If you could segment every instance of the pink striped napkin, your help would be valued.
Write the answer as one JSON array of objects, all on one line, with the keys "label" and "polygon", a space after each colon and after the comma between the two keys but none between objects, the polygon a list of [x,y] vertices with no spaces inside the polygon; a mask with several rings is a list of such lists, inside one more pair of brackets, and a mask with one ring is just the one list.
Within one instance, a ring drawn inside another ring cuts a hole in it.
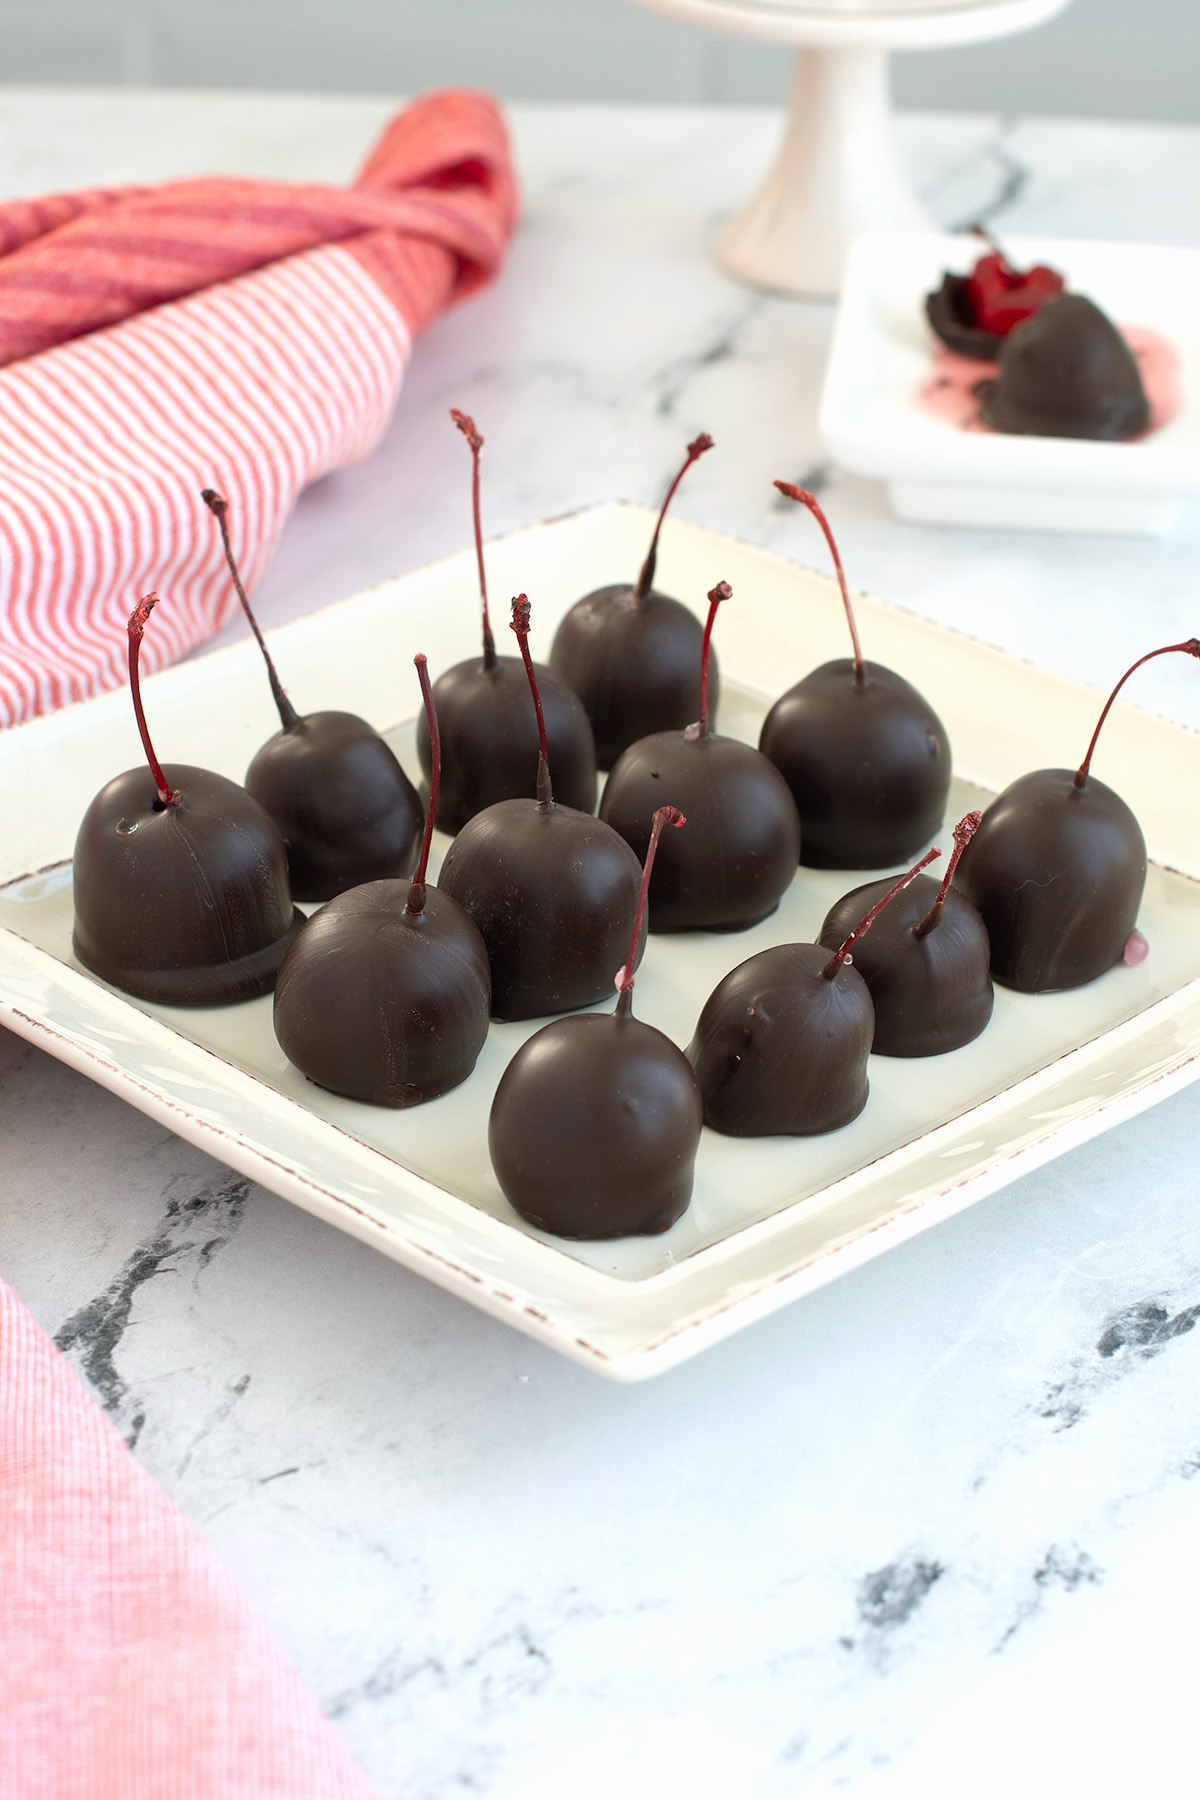
[{"label": "pink striped napkin", "polygon": [[224,178],[99,190],[0,204],[0,518],[0,726],[22,720],[118,684],[124,679],[124,622],[137,593],[155,587],[165,600],[142,652],[148,670],[171,662],[215,632],[238,606],[199,489],[212,485],[229,496],[236,553],[249,587],[261,576],[296,497],[307,483],[372,451],[389,419],[414,336],[443,308],[475,290],[498,270],[515,220],[516,193],[502,118],[489,95],[457,90],[424,96],[388,124],[351,189]]}]

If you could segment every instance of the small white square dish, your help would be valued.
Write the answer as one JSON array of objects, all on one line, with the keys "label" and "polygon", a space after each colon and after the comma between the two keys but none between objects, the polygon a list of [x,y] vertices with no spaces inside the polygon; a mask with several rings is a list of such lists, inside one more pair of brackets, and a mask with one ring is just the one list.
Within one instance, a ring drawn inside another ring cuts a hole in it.
[{"label": "small white square dish", "polygon": [[977,238],[930,233],[873,232],[856,239],[849,258],[820,407],[820,433],[825,450],[842,467],[886,482],[891,505],[900,517],[924,522],[1113,534],[1157,535],[1170,530],[1185,499],[1200,493],[1200,250],[1053,239],[1005,239],[1004,250],[1019,264],[1047,263],[1064,275],[1070,289],[1092,299],[1120,327],[1145,327],[1170,343],[1178,355],[1181,404],[1173,419],[1135,442],[1109,443],[963,429],[922,409],[917,397],[939,347],[926,320],[925,296],[940,285],[944,272],[966,273],[982,251]]},{"label": "small white square dish", "polygon": [[[868,1107],[850,1126],[820,1139],[737,1140],[703,1132],[692,1207],[665,1235],[601,1243],[563,1243],[524,1225],[504,1200],[487,1159],[487,1118],[496,1084],[513,1053],[540,1023],[493,1025],[474,1075],[443,1098],[399,1113],[349,1102],[312,1087],[287,1063],[272,1033],[270,996],[240,1006],[193,1009],[138,1004],[84,972],[71,956],[71,854],[78,822],[98,785],[140,758],[128,693],[120,690],[0,735],[0,1020],[254,1180],[607,1377],[634,1381],[667,1368],[922,1230],[1200,1075],[1200,818],[1176,796],[1200,791],[1200,736],[1119,703],[1109,721],[1097,767],[1138,812],[1154,861],[1139,923],[1151,946],[1146,960],[1070,993],[1034,997],[998,990],[994,1020],[966,1049],[923,1062],[872,1057]],[[913,679],[944,720],[954,752],[951,821],[1029,768],[1077,764],[1099,712],[1100,696],[960,635],[864,597],[857,612],[867,656]],[[435,673],[479,649],[472,552],[413,572],[272,633],[272,653],[297,706],[353,709],[384,728],[410,770],[418,696],[411,655],[423,648]],[[705,591],[723,577],[734,589],[718,625],[723,689],[718,728],[753,742],[773,697],[818,663],[846,652],[844,617],[834,582],[760,549],[684,523],[667,521],[659,564],[660,585],[701,611]],[[143,687],[159,754],[239,777],[276,722],[258,651],[249,640],[153,676]],[[608,504],[511,534],[488,549],[492,594],[530,593],[536,647],[543,655],[560,617],[580,593],[637,570],[653,519],[647,508]],[[777,914],[747,932],[652,936],[636,983],[636,1013],[685,1046],[707,994],[726,971],[769,944],[813,940],[830,905],[864,876],[800,868]]]}]

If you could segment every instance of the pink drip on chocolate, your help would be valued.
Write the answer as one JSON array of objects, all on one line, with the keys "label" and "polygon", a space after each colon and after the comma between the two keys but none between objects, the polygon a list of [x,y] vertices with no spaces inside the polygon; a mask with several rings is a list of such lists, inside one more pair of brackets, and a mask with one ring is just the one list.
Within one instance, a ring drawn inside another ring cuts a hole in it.
[{"label": "pink drip on chocolate", "polygon": [[1146,959],[1149,953],[1149,945],[1145,937],[1140,930],[1134,929],[1130,934],[1125,943],[1121,960],[1125,966],[1136,966]]}]

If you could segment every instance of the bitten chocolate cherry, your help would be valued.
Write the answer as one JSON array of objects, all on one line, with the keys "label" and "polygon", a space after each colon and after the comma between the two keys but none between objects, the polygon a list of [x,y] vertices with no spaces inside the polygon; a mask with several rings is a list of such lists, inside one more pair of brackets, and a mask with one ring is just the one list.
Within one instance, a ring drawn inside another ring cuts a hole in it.
[{"label": "bitten chocolate cherry", "polygon": [[572,1240],[658,1234],[672,1226],[689,1204],[701,1131],[701,1098],[693,1071],[680,1050],[664,1034],[632,1017],[632,989],[651,869],[663,825],[683,826],[684,816],[668,805],[655,811],[627,959],[615,978],[618,995],[615,1013],[557,1020],[537,1031],[515,1055],[498,1084],[489,1122],[489,1150],[500,1186],[517,1213],[538,1228]]},{"label": "bitten chocolate cherry", "polygon": [[811,492],[777,480],[778,491],[807,507],[821,527],[832,554],[853,644],[853,657],[822,664],[781,696],[766,716],[758,747],[775,764],[791,789],[802,824],[801,862],[812,867],[853,869],[882,867],[903,862],[934,835],[943,821],[951,774],[950,746],[943,725],[925,699],[899,674],[863,659],[839,552],[823,511]]},{"label": "bitten chocolate cherry", "polygon": [[[977,910],[949,884],[967,844],[978,827],[982,814],[972,811],[954,828],[954,849],[940,884],[930,876],[918,875],[890,905],[855,952],[855,966],[869,988],[875,1008],[874,1053],[898,1057],[924,1057],[956,1050],[976,1038],[986,1027],[994,1007],[987,930]],[[831,950],[841,943],[855,920],[889,889],[888,878],[858,887],[838,901],[828,914],[820,934],[820,943]]]},{"label": "bitten chocolate cherry", "polygon": [[129,770],[108,783],[92,801],[80,826],[74,853],[74,954],[83,965],[109,983],[138,998],[178,1005],[219,1005],[250,998],[271,990],[287,947],[304,922],[291,900],[283,839],[265,810],[241,787],[214,772],[185,765],[159,763],[151,742],[140,693],[139,660],[142,634],[158,596],[150,593],[139,602],[128,622],[130,689],[148,767]]},{"label": "bitten chocolate cherry", "polygon": [[724,581],[709,592],[709,614],[702,642],[699,720],[683,731],[656,732],[627,748],[614,765],[603,794],[599,816],[621,834],[637,856],[646,854],[650,820],[660,795],[672,794],[692,821],[687,832],[666,839],[658,852],[650,891],[649,928],[657,932],[699,929],[739,930],[757,923],[774,911],[794,877],[801,853],[801,827],[791,792],[775,766],[754,747],[709,731],[710,643],[717,607],[733,593]]},{"label": "bitten chocolate cherry", "polygon": [[990,362],[998,355],[1002,342],[1014,328],[1033,316],[1048,300],[1063,292],[1065,284],[1060,273],[1043,264],[1024,270],[1017,268],[992,238],[987,228],[980,223],[970,229],[988,244],[988,253],[979,258],[967,276],[945,274],[940,289],[926,296],[926,312],[935,334],[951,349],[964,356]]},{"label": "bitten chocolate cherry", "polygon": [[[442,733],[441,829],[455,836],[471,818],[491,805],[528,795],[538,756],[538,727],[521,658],[497,656],[490,626],[480,511],[480,451],[484,441],[470,417],[453,408],[450,415],[471,449],[473,519],[482,615],[482,656],[456,664],[439,677],[433,689]],[[545,729],[561,803],[589,814],[595,810],[597,789],[596,752],[591,726],[579,697],[547,666],[537,665]],[[417,754],[427,777],[432,766],[428,728],[418,721]]]},{"label": "bitten chocolate cherry", "polygon": [[257,752],[246,774],[246,788],[274,819],[286,842],[292,892],[301,901],[323,901],[361,882],[407,873],[416,858],[423,817],[420,799],[390,747],[364,718],[334,709],[299,716],[282,687],[242,584],[230,542],[227,501],[214,489],[205,489],[201,497],[217,520],[234,587],[263,656],[282,728]]},{"label": "bitten chocolate cherry", "polygon": [[874,1035],[874,1009],[868,986],[852,965],[851,950],[886,906],[940,852],[932,850],[873,905],[832,956],[820,944],[782,944],[757,953],[725,976],[706,1001],[687,1054],[697,1074],[704,1101],[704,1122],[722,1134],[734,1136],[821,1135],[849,1123],[864,1109],[868,1095],[867,1061]]},{"label": "bitten chocolate cherry", "polygon": [[538,683],[528,648],[530,606],[524,594],[513,601],[512,629],[516,633],[535,710],[540,746],[535,799],[505,799],[468,820],[445,856],[440,886],[466,909],[482,933],[491,964],[493,1016],[505,1021],[571,1010],[596,1002],[611,991],[612,968],[622,954],[637,905],[642,870],[638,859],[617,832],[590,814],[556,803],[550,777],[549,752]]},{"label": "bitten chocolate cherry", "polygon": [[1151,415],[1136,360],[1124,337],[1098,306],[1083,296],[1071,294],[1054,298],[1004,340],[1000,350],[998,377],[977,383],[981,420],[995,430],[1018,434],[1114,441],[1125,440],[1147,430]]},{"label": "bitten chocolate cherry", "polygon": [[[594,729],[598,767],[609,770],[626,747],[653,732],[683,728],[698,715],[699,667],[703,627],[687,607],[653,588],[659,536],[666,511],[685,473],[714,443],[703,433],[688,445],[685,461],[672,481],[660,510],[649,549],[636,583],[608,586],[587,594],[570,609],[560,625],[551,648],[550,665],[580,697]],[[714,658],[710,676],[714,710],[717,702],[718,674]]]},{"label": "bitten chocolate cherry", "polygon": [[424,655],[414,658],[433,744],[431,789],[419,861],[411,882],[386,879],[363,884],[333,899],[312,917],[284,959],[275,993],[274,1024],[278,1041],[291,1061],[315,1084],[351,1099],[392,1108],[406,1108],[435,1098],[462,1083],[472,1071],[489,1029],[490,979],[486,948],[473,922],[451,897],[425,882],[438,801],[439,762],[437,722]]},{"label": "bitten chocolate cherry", "polygon": [[1126,946],[1135,924],[1147,873],[1146,845],[1136,817],[1118,794],[1090,774],[1091,761],[1102,726],[1120,690],[1135,670],[1158,655],[1180,652],[1200,657],[1200,640],[1194,639],[1148,652],[1126,671],[1106,702],[1079,770],[1043,769],[1018,778],[988,807],[956,873],[957,886],[982,914],[990,939],[993,978],[1019,991],[1035,993],[1074,988],[1091,981],[1125,960]]}]

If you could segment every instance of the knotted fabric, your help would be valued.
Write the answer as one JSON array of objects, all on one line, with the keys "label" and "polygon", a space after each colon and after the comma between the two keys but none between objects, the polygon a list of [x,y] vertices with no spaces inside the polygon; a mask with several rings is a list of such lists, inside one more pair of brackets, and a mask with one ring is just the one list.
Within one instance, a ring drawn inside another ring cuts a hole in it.
[{"label": "knotted fabric", "polygon": [[147,670],[170,663],[217,631],[237,606],[211,518],[197,496],[208,485],[228,496],[234,544],[248,587],[262,574],[299,492],[318,477],[370,454],[390,417],[414,336],[444,308],[476,290],[498,271],[516,217],[516,193],[502,118],[489,95],[455,89],[425,96],[390,121],[351,188],[222,177],[94,190],[0,204],[0,726],[23,720],[118,684],[124,679],[125,620],[139,593],[154,587],[165,601],[142,653]]}]

